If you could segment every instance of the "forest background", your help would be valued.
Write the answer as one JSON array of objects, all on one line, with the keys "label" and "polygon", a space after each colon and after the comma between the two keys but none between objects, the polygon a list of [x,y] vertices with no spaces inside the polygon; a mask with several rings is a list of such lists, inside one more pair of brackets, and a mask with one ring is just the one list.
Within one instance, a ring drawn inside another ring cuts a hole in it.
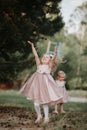
[{"label": "forest background", "polygon": [[[31,47],[28,45],[27,40],[32,40],[30,41],[34,42],[35,46],[40,57],[42,56],[42,54],[46,52],[49,41],[53,42],[57,42],[61,43],[60,52],[58,59],[58,64],[53,72],[53,77],[56,78],[57,70],[61,70],[65,71],[66,75],[66,79],[67,83],[66,87],[71,90],[72,89],[83,89],[87,90],[87,2],[83,2],[83,4],[75,9],[73,14],[71,15],[67,25],[64,22],[61,10],[61,0],[54,0],[56,1],[48,0],[28,0],[13,0],[15,1],[9,0],[0,0],[0,33],[0,87],[3,88],[7,88],[19,89],[21,86],[27,79],[36,69],[35,60],[34,62],[34,57],[31,51]],[[76,20],[79,21],[79,27],[77,28],[76,24]],[[70,28],[73,28],[74,32],[70,33]]]}]

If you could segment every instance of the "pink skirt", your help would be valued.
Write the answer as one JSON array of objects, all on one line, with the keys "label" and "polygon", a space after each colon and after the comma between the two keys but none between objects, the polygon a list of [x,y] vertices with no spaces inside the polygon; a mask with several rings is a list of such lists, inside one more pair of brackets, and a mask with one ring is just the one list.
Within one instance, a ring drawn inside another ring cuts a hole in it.
[{"label": "pink skirt", "polygon": [[68,100],[68,96],[65,86],[61,87],[57,87],[58,90],[63,97],[63,101],[62,99],[61,103],[66,103]]},{"label": "pink skirt", "polygon": [[22,88],[20,89],[19,93],[25,96],[27,99],[32,100],[37,103],[42,104],[54,105],[54,104],[62,102],[63,99],[61,94],[60,93],[57,88],[56,83],[52,76],[50,74],[42,73],[35,72],[26,82]]}]

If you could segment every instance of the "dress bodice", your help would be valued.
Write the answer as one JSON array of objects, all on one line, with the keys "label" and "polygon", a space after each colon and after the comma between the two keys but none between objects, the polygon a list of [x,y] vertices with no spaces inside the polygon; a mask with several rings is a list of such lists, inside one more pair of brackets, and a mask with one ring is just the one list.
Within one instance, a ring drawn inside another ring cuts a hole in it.
[{"label": "dress bodice", "polygon": [[64,87],[65,85],[65,81],[62,81],[56,80],[57,86],[60,87]]},{"label": "dress bodice", "polygon": [[47,65],[41,64],[43,65],[39,65],[37,68],[37,72],[42,73],[48,73],[48,75],[51,71],[51,67],[50,69],[49,65]]}]

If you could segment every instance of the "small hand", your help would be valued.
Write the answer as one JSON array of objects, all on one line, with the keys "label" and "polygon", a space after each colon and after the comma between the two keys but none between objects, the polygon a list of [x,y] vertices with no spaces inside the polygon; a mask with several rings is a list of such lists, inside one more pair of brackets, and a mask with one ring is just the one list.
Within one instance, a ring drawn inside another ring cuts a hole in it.
[{"label": "small hand", "polygon": [[26,41],[31,45],[32,45],[34,44],[30,41]]}]

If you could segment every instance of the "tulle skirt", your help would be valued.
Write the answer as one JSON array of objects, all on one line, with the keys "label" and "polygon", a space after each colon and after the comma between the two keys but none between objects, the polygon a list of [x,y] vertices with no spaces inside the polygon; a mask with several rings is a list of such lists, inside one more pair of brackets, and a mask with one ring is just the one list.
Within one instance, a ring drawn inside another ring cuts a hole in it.
[{"label": "tulle skirt", "polygon": [[60,93],[57,88],[56,83],[52,76],[50,74],[42,73],[35,72],[26,82],[20,90],[19,93],[25,96],[27,99],[32,100],[37,103],[42,104],[54,105],[54,104],[62,102],[63,99],[61,94]]},{"label": "tulle skirt", "polygon": [[68,95],[65,87],[63,86],[64,87],[60,86],[62,87],[58,87],[57,86],[58,90],[63,97],[62,101],[60,102],[63,103],[69,102],[68,101]]}]

